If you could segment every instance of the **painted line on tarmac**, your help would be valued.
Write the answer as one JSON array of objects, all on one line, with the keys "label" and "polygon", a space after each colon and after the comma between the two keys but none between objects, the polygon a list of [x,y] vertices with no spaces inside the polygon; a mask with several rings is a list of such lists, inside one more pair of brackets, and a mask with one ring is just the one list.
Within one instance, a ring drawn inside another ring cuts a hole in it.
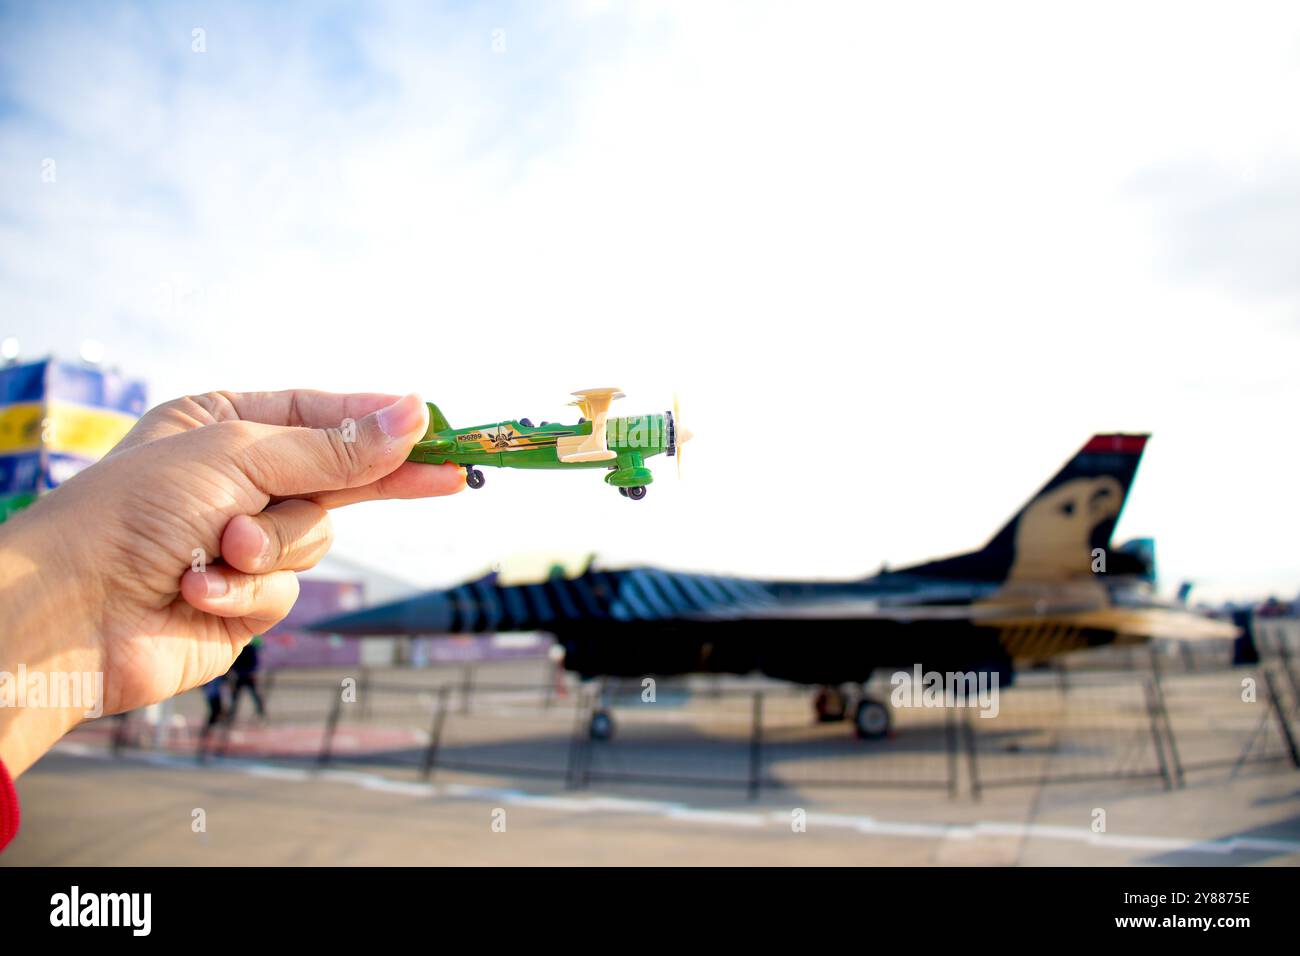
[{"label": "painted line on tarmac", "polygon": [[[674,822],[757,828],[789,828],[791,819],[789,812],[725,811],[698,808],[676,802],[597,795],[582,797],[537,794],[517,789],[453,783],[433,784],[393,780],[378,774],[360,771],[296,768],[226,757],[203,764],[170,754],[140,752],[117,757],[106,749],[67,741],[55,746],[54,752],[91,759],[127,760],[171,769],[231,771],[253,777],[291,782],[331,781],[369,791],[412,797],[478,800],[570,813],[620,813],[655,816]],[[980,821],[970,824],[953,824],[879,820],[871,816],[809,812],[806,817],[808,826],[831,828],[872,836],[942,840],[972,840],[989,836],[1045,839],[1081,843],[1102,848],[1189,852],[1228,855],[1237,852],[1276,854],[1300,853],[1300,841],[1240,836],[1217,840],[1092,832],[1091,828],[1032,823]]]}]

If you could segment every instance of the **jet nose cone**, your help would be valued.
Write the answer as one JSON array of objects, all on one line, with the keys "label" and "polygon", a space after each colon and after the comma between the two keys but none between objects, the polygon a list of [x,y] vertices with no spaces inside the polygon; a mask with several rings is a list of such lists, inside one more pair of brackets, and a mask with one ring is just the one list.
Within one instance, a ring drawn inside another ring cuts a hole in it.
[{"label": "jet nose cone", "polygon": [[676,429],[676,443],[680,446],[690,441],[693,436],[693,432],[686,428],[678,426]]}]

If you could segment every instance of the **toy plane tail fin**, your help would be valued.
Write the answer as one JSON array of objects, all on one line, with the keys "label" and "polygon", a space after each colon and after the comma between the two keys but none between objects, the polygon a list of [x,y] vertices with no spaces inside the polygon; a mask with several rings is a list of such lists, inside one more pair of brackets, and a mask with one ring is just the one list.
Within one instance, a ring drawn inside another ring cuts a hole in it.
[{"label": "toy plane tail fin", "polygon": [[426,403],[429,411],[429,423],[424,438],[427,439],[439,432],[451,430],[451,426],[439,408],[434,403]]}]

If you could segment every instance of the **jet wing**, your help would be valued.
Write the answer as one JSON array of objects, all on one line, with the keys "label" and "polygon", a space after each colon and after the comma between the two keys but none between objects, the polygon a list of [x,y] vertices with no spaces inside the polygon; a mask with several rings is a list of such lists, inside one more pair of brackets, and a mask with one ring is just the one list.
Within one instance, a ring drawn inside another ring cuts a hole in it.
[{"label": "jet wing", "polygon": [[1079,627],[1113,631],[1118,634],[1135,637],[1199,640],[1234,639],[1239,635],[1240,629],[1231,623],[1210,618],[1190,611],[1158,606],[1136,608],[1116,607],[1103,610],[1063,615],[1060,622]]},{"label": "jet wing", "polygon": [[788,584],[722,576],[666,571],[644,567],[613,571],[588,571],[574,578],[557,577],[531,584],[500,585],[492,574],[450,589],[436,591],[316,622],[311,630],[348,635],[422,635],[562,630],[565,626],[598,624],[744,622],[889,622],[915,624],[964,621],[993,628],[1056,624],[1144,637],[1232,638],[1237,628],[1188,611],[1154,604],[1112,605],[1103,592],[1093,588],[1023,587],[1013,591],[957,582],[922,586],[880,595],[863,584],[834,585]]},{"label": "jet wing", "polygon": [[971,600],[968,595],[966,600],[956,599],[950,601],[839,597],[823,599],[813,598],[756,606],[712,609],[689,617],[696,620],[745,619],[769,621],[890,621],[900,623],[965,620],[994,626],[1030,619],[1041,621],[1045,618],[1097,611],[1102,605],[1076,598],[1062,600],[1007,603],[985,600]]},{"label": "jet wing", "polygon": [[1133,637],[1199,640],[1234,639],[1240,631],[1236,626],[1191,611],[1159,605],[1141,606],[1108,606],[1082,600],[1039,600],[1029,604],[986,601],[969,604],[914,604],[867,599],[821,601],[719,609],[690,616],[697,620],[749,620],[770,622],[833,621],[888,621],[902,624],[966,620],[975,625],[995,628],[1039,626],[1049,623],[1084,629],[1102,630]]}]

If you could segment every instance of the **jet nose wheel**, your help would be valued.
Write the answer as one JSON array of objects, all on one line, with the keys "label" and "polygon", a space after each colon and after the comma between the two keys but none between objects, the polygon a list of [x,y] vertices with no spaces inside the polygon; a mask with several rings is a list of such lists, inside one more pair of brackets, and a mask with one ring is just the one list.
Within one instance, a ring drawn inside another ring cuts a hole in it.
[{"label": "jet nose wheel", "polygon": [[626,496],[633,500],[640,500],[644,498],[646,494],[646,486],[635,486],[626,489]]},{"label": "jet nose wheel", "polygon": [[614,720],[607,710],[601,709],[595,711],[590,717],[589,732],[590,738],[595,741],[608,741],[614,734]]},{"label": "jet nose wheel", "polygon": [[467,468],[466,473],[466,482],[469,488],[474,489],[479,489],[483,487],[485,483],[485,475],[480,471],[473,468]]},{"label": "jet nose wheel", "polygon": [[855,731],[860,739],[878,739],[886,736],[889,732],[891,724],[891,714],[888,706],[880,701],[870,698],[864,698],[858,703],[854,716]]}]

